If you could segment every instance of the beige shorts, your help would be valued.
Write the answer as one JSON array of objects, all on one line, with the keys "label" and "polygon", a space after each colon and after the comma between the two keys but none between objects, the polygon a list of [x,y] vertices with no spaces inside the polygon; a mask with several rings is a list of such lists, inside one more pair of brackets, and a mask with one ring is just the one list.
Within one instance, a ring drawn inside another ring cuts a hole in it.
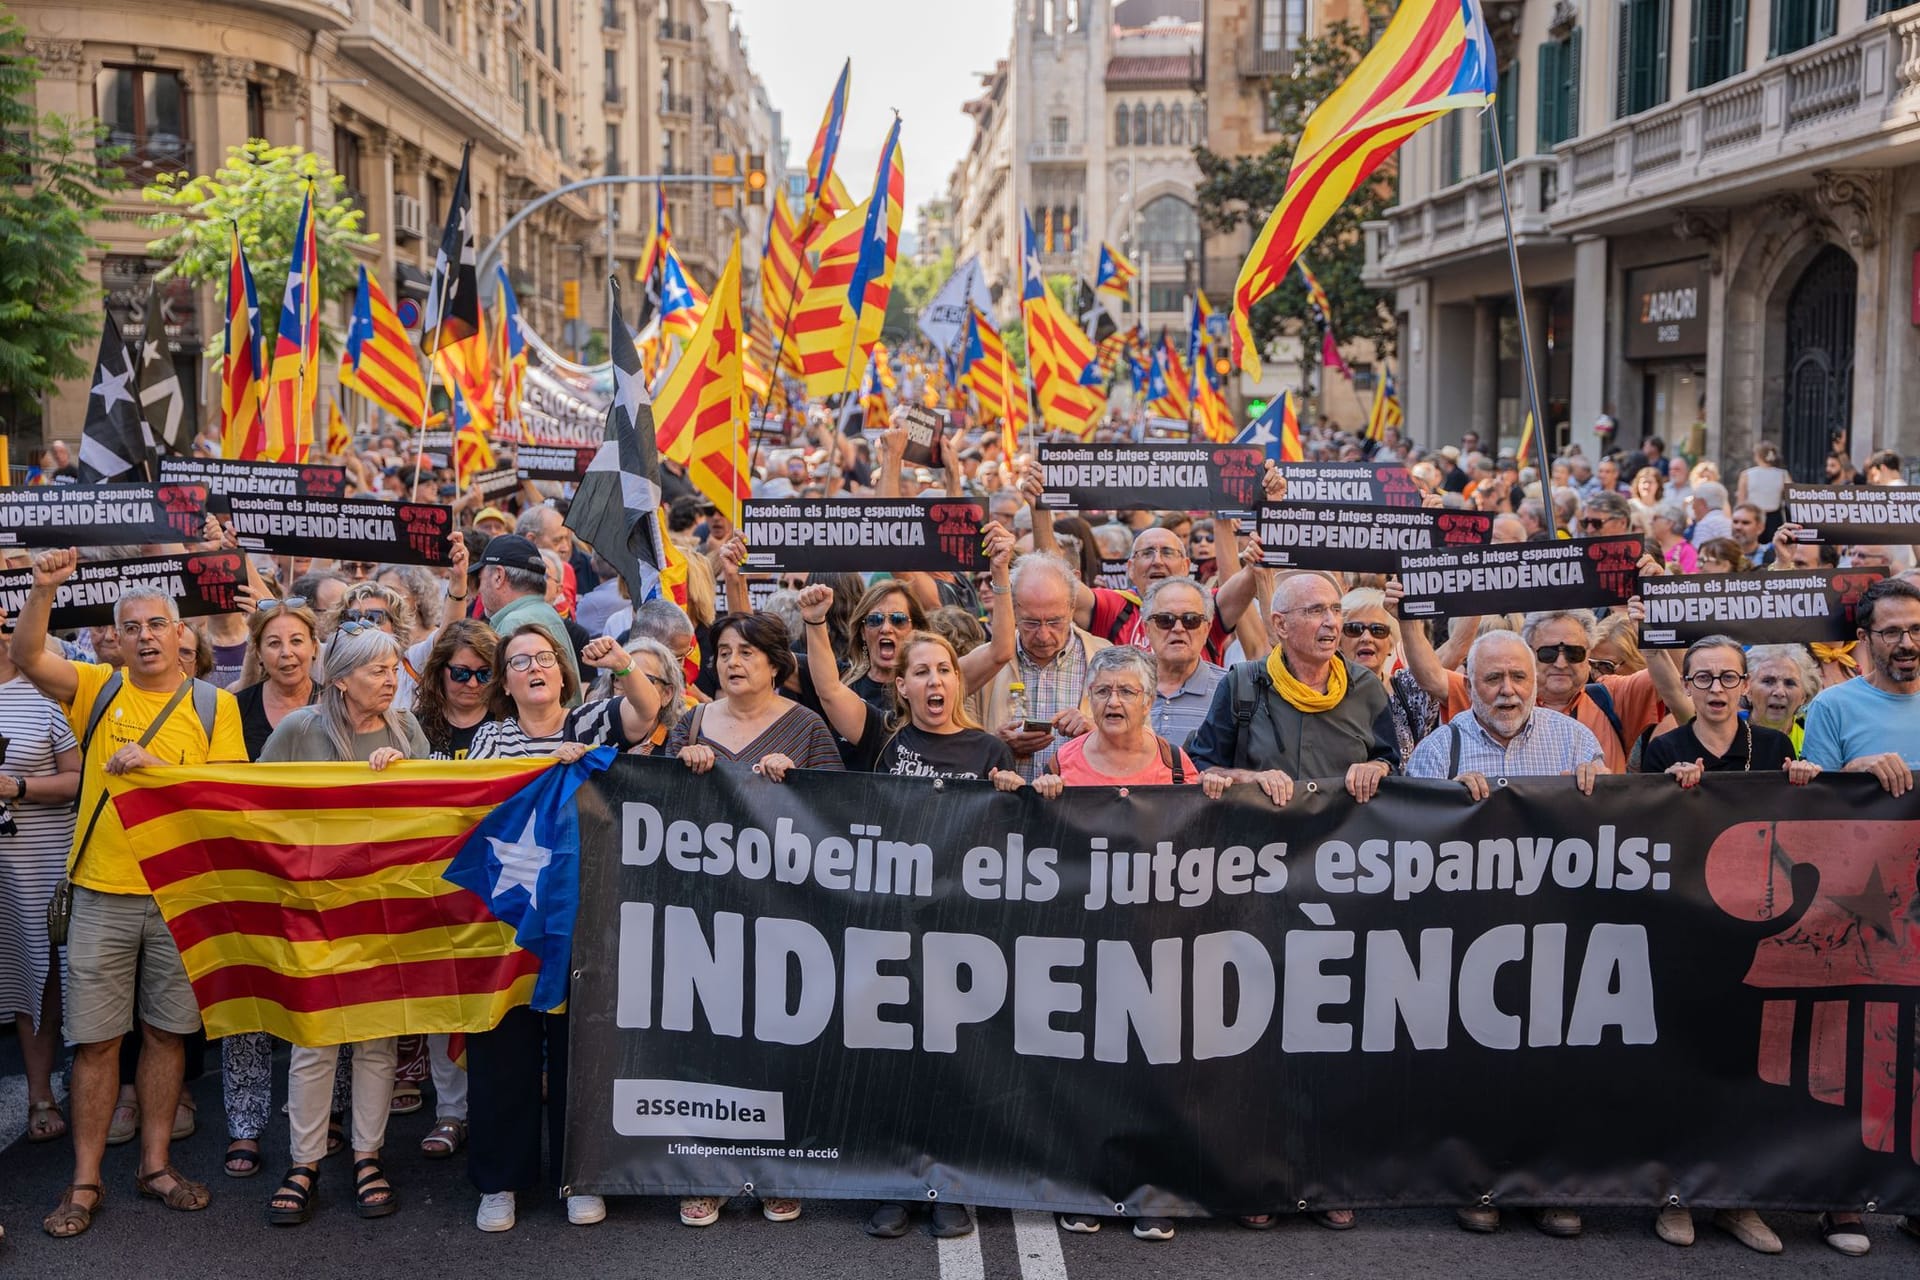
[{"label": "beige shorts", "polygon": [[183,966],[179,951],[151,895],[104,894],[75,885],[67,946],[68,982],[65,992],[65,1034],[68,1041],[79,1045],[102,1043],[122,1037],[132,1030],[136,1003],[143,1024],[182,1035],[201,1029],[199,1008]]}]

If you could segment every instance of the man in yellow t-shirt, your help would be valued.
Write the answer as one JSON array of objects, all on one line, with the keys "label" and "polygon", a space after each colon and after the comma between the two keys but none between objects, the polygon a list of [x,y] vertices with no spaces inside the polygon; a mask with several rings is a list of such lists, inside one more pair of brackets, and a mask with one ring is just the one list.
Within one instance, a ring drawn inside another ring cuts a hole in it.
[{"label": "man in yellow t-shirt", "polygon": [[169,1160],[170,1135],[183,1082],[183,1037],[199,1028],[199,1011],[175,942],[159,914],[117,813],[105,800],[104,777],[143,767],[247,760],[237,704],[226,690],[211,689],[211,729],[202,724],[208,691],[184,687],[177,659],[184,629],[174,600],[150,590],[128,592],[115,604],[115,629],[125,663],[124,674],[95,723],[95,708],[116,670],[109,665],[72,662],[46,648],[48,619],[57,588],[73,574],[78,558],[73,550],[51,550],[34,556],[33,584],[16,623],[12,646],[13,661],[40,692],[61,704],[75,735],[84,741],[82,785],[70,875],[75,885],[67,945],[70,977],[66,996],[65,1037],[77,1046],[72,1074],[71,1123],[76,1156],[72,1184],[44,1225],[50,1235],[71,1236],[86,1230],[101,1201],[100,1166],[118,1088],[120,1040],[132,1029],[137,998],[144,1038],[137,1082],[141,1114],[139,1190],[177,1210],[200,1210],[210,1202],[206,1187],[175,1171]]}]

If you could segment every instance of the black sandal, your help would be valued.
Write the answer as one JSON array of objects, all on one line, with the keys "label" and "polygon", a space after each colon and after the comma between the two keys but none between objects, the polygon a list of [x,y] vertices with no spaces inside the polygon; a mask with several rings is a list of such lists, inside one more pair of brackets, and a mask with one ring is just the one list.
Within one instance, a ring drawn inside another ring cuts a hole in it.
[{"label": "black sandal", "polygon": [[[224,1171],[227,1176],[234,1178],[248,1178],[256,1175],[262,1165],[256,1139],[235,1139],[230,1142],[223,1159]],[[241,1146],[241,1142],[256,1142],[253,1148]]]},{"label": "black sandal", "polygon": [[[270,1199],[266,1212],[266,1220],[271,1225],[302,1225],[310,1219],[314,1206],[314,1192],[319,1170],[317,1165],[294,1164],[289,1169],[280,1186]],[[292,1201],[294,1207],[281,1207],[279,1201]]]},{"label": "black sandal", "polygon": [[397,1193],[385,1177],[377,1156],[359,1160],[354,1163],[356,1211],[361,1218],[372,1219],[387,1216],[398,1210]]}]

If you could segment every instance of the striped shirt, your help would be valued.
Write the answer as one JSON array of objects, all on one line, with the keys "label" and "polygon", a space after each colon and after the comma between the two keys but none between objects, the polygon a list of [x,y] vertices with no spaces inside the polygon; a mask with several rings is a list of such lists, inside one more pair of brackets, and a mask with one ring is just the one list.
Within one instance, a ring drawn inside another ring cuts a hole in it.
[{"label": "striped shirt", "polygon": [[581,704],[568,711],[559,731],[553,735],[536,737],[528,734],[516,718],[483,722],[475,732],[467,756],[471,760],[551,756],[553,747],[566,743],[579,743],[592,747],[611,745],[623,752],[636,745],[627,735],[620,709],[624,698],[610,698]]},{"label": "striped shirt", "polygon": [[[1426,737],[1415,749],[1405,772],[1411,778],[1446,779],[1471,771],[1490,777],[1556,776],[1573,771],[1580,764],[1595,760],[1605,766],[1605,756],[1595,733],[1577,719],[1537,706],[1517,735],[1503,746],[1493,739],[1473,712],[1457,716]],[[1459,757],[1458,766],[1449,770],[1457,734]]]},{"label": "striped shirt", "polygon": [[[49,959],[45,908],[64,872],[77,817],[70,803],[0,803],[0,812],[10,811],[15,833],[0,836],[0,1020],[24,1014],[38,1024]],[[0,684],[0,733],[6,740],[0,774],[42,778],[58,772],[56,752],[78,750],[73,731],[58,705],[38,692],[23,675]]]}]

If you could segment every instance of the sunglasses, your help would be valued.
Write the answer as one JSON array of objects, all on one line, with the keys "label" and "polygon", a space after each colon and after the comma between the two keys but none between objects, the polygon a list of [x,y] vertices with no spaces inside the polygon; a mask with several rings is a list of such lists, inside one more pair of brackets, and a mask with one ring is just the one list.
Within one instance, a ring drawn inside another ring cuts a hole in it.
[{"label": "sunglasses", "polygon": [[536,653],[525,653],[515,655],[507,659],[506,666],[517,672],[527,672],[537,665],[540,669],[550,669],[556,666],[558,661],[557,655],[550,649]]},{"label": "sunglasses", "polygon": [[366,632],[379,630],[378,626],[373,623],[356,619],[349,618],[342,621],[336,630],[336,634],[351,637]]},{"label": "sunglasses", "polygon": [[463,685],[473,682],[484,684],[489,683],[491,676],[491,669],[484,667],[470,667],[450,663],[445,669],[446,673],[455,683]]},{"label": "sunglasses", "polygon": [[283,598],[268,598],[257,603],[256,611],[263,613],[282,607],[291,609],[303,607],[308,604],[308,599],[303,596],[291,596]]},{"label": "sunglasses", "polygon": [[911,617],[907,612],[896,611],[889,613],[874,612],[867,615],[864,622],[865,627],[869,629],[877,629],[889,623],[897,629],[905,628],[911,623]]},{"label": "sunglasses", "polygon": [[1582,517],[1579,521],[1580,527],[1589,531],[1597,531],[1603,528],[1608,521],[1609,517]]},{"label": "sunglasses", "polygon": [[1150,625],[1161,631],[1171,632],[1177,626],[1189,632],[1198,632],[1206,621],[1204,614],[1197,612],[1172,613],[1168,612],[1158,612],[1148,616],[1147,620]]},{"label": "sunglasses", "polygon": [[1589,660],[1590,671],[1596,677],[1616,674],[1620,663],[1616,660],[1593,658]]},{"label": "sunglasses", "polygon": [[1576,666],[1587,659],[1588,651],[1587,646],[1564,643],[1537,647],[1534,651],[1539,665],[1553,665],[1559,657],[1564,656],[1569,665]]},{"label": "sunglasses", "polygon": [[371,576],[377,562],[366,562],[342,561],[338,563],[341,571],[350,575],[360,577]]},{"label": "sunglasses", "polygon": [[1363,635],[1368,635],[1377,640],[1386,640],[1391,634],[1391,629],[1388,624],[1376,622],[1370,623],[1355,621],[1345,621],[1342,627],[1343,634],[1350,638],[1357,638]]},{"label": "sunglasses", "polygon": [[376,626],[389,622],[390,614],[385,610],[349,610],[340,615],[343,623],[359,622],[371,624]]}]

